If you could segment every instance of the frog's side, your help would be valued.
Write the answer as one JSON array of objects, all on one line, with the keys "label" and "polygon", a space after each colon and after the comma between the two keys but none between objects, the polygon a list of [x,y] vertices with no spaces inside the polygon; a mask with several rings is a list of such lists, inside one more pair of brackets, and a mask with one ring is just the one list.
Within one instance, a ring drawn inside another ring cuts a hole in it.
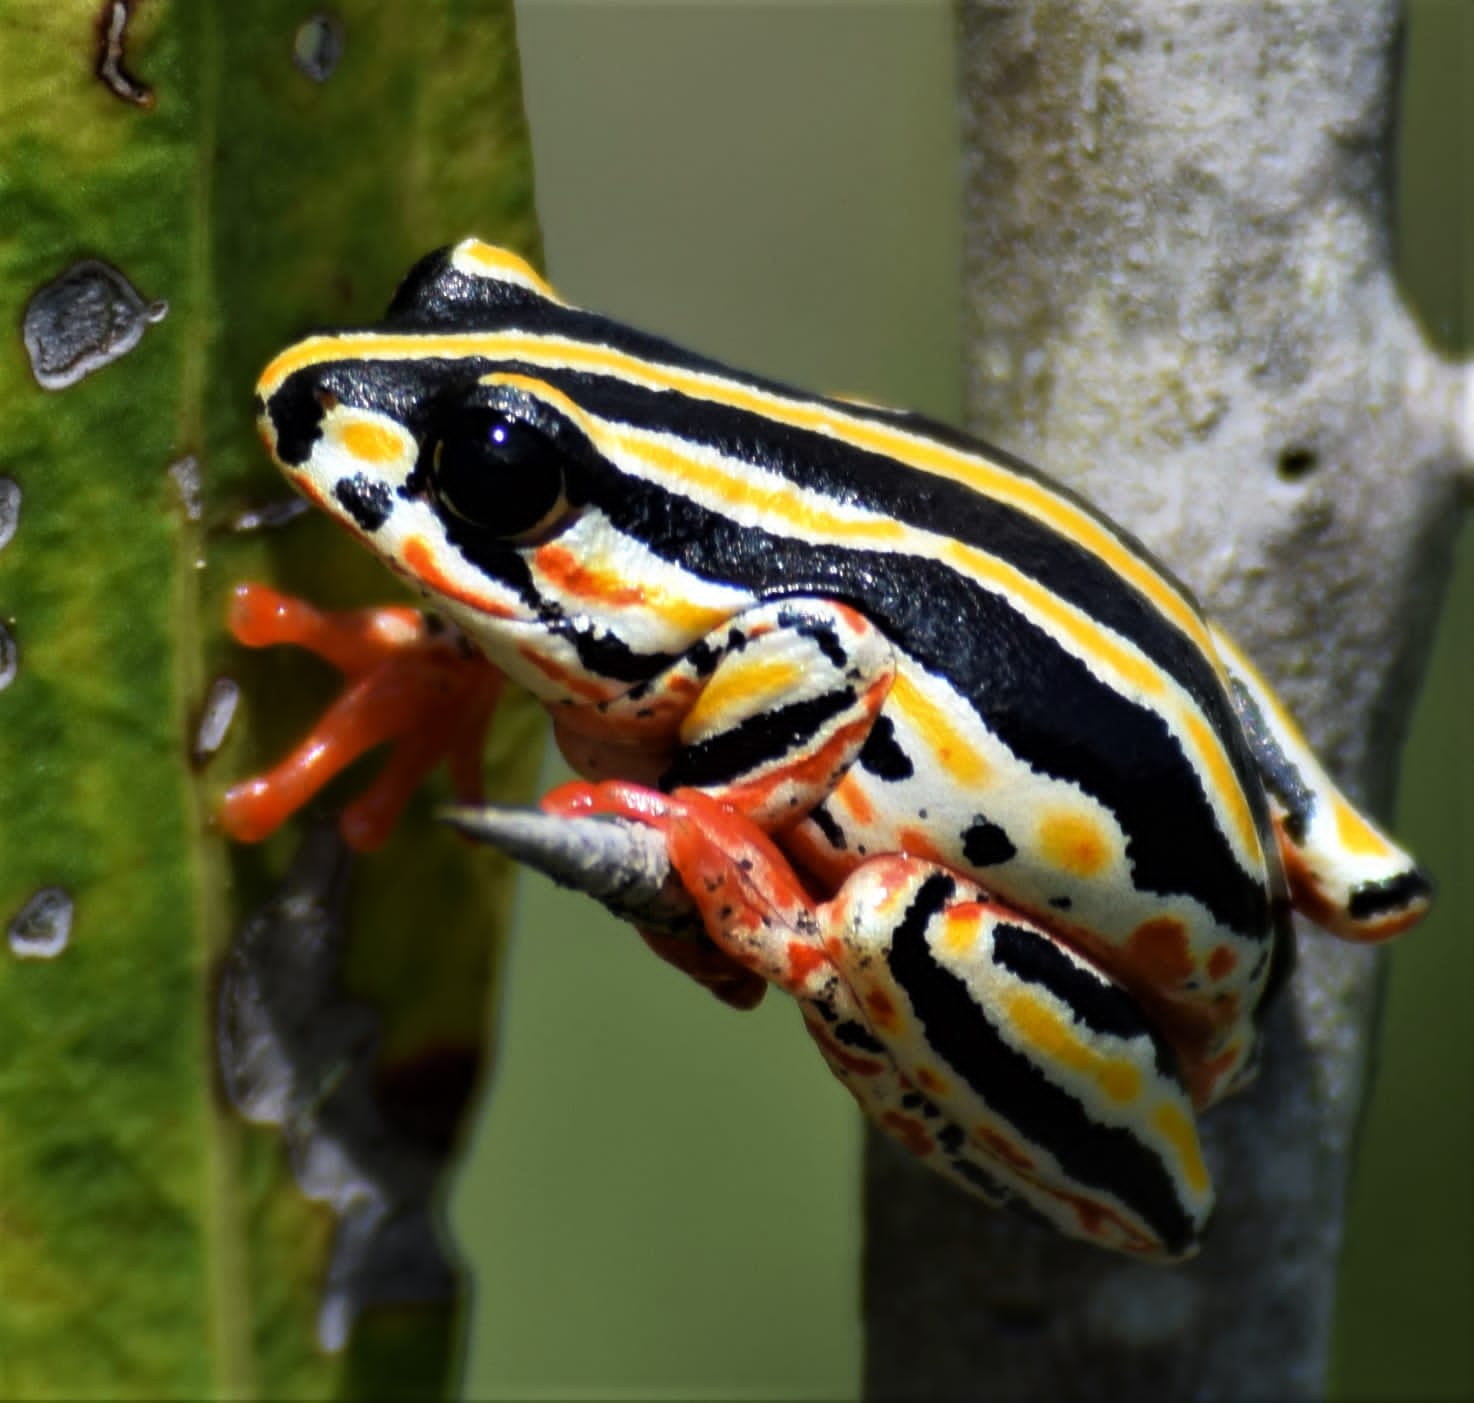
[{"label": "frog's side", "polygon": [[1134,539],[1020,462],[915,417],[809,395],[735,372],[560,301],[520,259],[470,240],[423,260],[403,283],[382,327],[310,337],[276,358],[259,385],[262,434],[294,485],[349,527],[509,675],[548,705],[565,755],[591,781],[561,804],[657,822],[726,962],[793,992],[828,1062],[880,1125],[951,1178],[1107,1246],[1165,1258],[1191,1252],[1212,1200],[1192,1116],[1244,1079],[1265,999],[1287,959],[1289,902],[1348,939],[1380,939],[1412,923],[1427,904],[1426,880],[1334,790],[1266,686]]}]

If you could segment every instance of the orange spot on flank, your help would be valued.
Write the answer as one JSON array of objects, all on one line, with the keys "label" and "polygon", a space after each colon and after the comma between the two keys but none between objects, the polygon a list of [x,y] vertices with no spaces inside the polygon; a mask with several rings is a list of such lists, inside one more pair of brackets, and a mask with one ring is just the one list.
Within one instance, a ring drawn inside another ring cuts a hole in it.
[{"label": "orange spot on flank", "polygon": [[1238,958],[1235,952],[1229,947],[1221,945],[1214,948],[1208,957],[1207,970],[1210,977],[1216,981],[1226,978],[1238,966]]},{"label": "orange spot on flank", "polygon": [[1192,976],[1194,969],[1186,928],[1181,921],[1171,917],[1157,917],[1142,923],[1132,934],[1128,943],[1133,970],[1150,985],[1166,992],[1178,987]]}]

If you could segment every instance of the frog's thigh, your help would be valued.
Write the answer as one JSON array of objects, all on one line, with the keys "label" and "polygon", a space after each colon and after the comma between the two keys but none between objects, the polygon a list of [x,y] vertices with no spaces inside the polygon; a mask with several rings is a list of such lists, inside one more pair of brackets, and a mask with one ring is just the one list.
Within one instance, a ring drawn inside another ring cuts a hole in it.
[{"label": "frog's thigh", "polygon": [[823,912],[827,953],[902,1077],[941,1113],[946,1161],[936,1167],[995,1194],[1000,1187],[1068,1234],[1148,1256],[1175,1257],[1190,1254],[1211,1208],[1212,1194],[1190,1102],[1177,1076],[1173,1054],[1128,993],[1037,923],[983,897],[979,889],[940,867],[904,858],[879,858],[858,869]]},{"label": "frog's thigh", "polygon": [[1375,942],[1393,936],[1420,919],[1428,907],[1432,885],[1408,854],[1391,841],[1352,802],[1327,774],[1282,702],[1229,637],[1214,626],[1214,643],[1231,681],[1230,694],[1272,805],[1280,852],[1294,904],[1307,917],[1343,939]]},{"label": "frog's thigh", "polygon": [[884,702],[896,669],[891,645],[863,615],[842,604],[822,599],[795,598],[757,607],[736,618],[684,663],[688,670],[709,660],[709,671],[679,725],[679,746],[661,782],[663,788],[692,787],[741,810],[763,828],[779,827],[811,810],[829,791],[859,753]]}]

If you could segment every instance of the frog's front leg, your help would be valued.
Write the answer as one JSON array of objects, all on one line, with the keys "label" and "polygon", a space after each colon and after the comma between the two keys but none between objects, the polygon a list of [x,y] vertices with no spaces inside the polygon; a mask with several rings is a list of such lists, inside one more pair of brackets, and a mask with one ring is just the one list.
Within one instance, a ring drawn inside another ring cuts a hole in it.
[{"label": "frog's front leg", "polygon": [[855,869],[832,900],[816,903],[777,846],[745,817],[692,790],[666,795],[628,785],[572,785],[549,799],[560,812],[613,812],[663,828],[673,866],[698,907],[711,940],[735,963],[792,994],[830,1068],[881,1129],[933,1168],[975,1194],[1044,1219],[1065,1234],[1147,1258],[1169,1260],[1192,1254],[1213,1202],[1192,1110],[1170,1049],[1122,988],[1038,923],[988,898],[977,886],[939,865],[898,855],[875,858]]},{"label": "frog's front leg", "polygon": [[269,835],[351,762],[382,742],[393,741],[392,755],[371,786],[344,809],[338,824],[346,843],[363,852],[382,845],[419,782],[446,759],[458,799],[477,803],[481,792],[481,755],[488,726],[502,686],[502,676],[454,629],[438,625],[415,609],[396,607],[326,612],[260,584],[240,584],[232,594],[227,623],[238,641],[254,648],[292,643],[328,661],[347,678],[350,685],[290,754],[270,770],[237,784],[222,798],[221,825],[235,841],[255,842]]},{"label": "frog's front leg", "polygon": [[[568,763],[593,780],[612,775],[663,790],[690,785],[742,812],[765,831],[776,831],[802,818],[826,797],[864,746],[896,674],[890,643],[859,612],[827,599],[795,598],[757,606],[723,624],[654,678],[610,702],[554,713],[555,734]],[[755,1007],[766,987],[764,980],[714,946],[641,931],[651,950],[735,1008]],[[543,806],[558,809],[557,792]]]},{"label": "frog's front leg", "polygon": [[589,779],[626,778],[667,790],[693,787],[741,811],[765,831],[776,831],[799,820],[826,797],[863,748],[896,675],[892,644],[858,611],[826,598],[796,597],[759,605],[731,619],[685,652],[671,667],[612,701],[553,713],[560,746],[572,766]]}]

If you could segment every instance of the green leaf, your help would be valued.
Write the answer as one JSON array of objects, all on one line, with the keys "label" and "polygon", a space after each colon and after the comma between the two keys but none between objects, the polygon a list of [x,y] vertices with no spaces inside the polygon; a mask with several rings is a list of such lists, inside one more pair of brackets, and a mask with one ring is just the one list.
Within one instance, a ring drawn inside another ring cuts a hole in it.
[{"label": "green leaf", "polygon": [[[530,169],[509,3],[347,1],[320,16],[281,1],[151,0],[139,5],[10,0],[0,17],[0,277],[10,330],[0,350],[0,519],[16,526],[0,553],[0,677],[15,669],[0,698],[0,965],[0,1397],[428,1396],[454,1386],[463,1287],[433,1229],[437,1187],[484,1073],[509,870],[429,821],[426,799],[381,856],[350,866],[308,826],[246,851],[223,843],[211,820],[220,789],[289,746],[334,689],[321,664],[284,649],[250,656],[223,635],[223,598],[238,579],[263,577],[326,605],[386,599],[393,591],[366,553],[313,516],[249,532],[240,520],[288,495],[255,441],[250,394],[260,365],[310,325],[373,321],[416,256],[471,232],[535,256]],[[538,759],[533,711],[513,705],[497,718],[489,797],[525,797]],[[222,677],[240,687],[240,711],[224,748],[206,760],[194,754],[205,694]],[[100,37],[119,15],[128,21],[110,83],[96,73]],[[316,923],[280,903],[288,874],[322,898]],[[64,389],[39,385],[23,326],[51,383],[99,363]]]}]

